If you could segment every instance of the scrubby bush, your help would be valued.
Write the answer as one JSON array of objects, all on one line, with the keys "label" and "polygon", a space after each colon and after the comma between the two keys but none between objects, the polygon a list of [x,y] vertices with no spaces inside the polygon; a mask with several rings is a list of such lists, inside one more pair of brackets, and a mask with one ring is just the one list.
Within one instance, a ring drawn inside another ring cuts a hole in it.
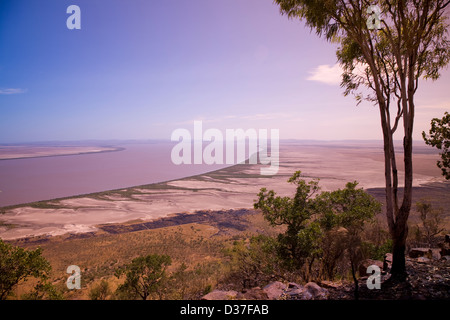
[{"label": "scrubby bush", "polygon": [[116,275],[119,279],[124,273],[126,277],[125,282],[118,287],[118,297],[123,298],[130,298],[135,299],[139,297],[143,300],[146,300],[150,295],[155,294],[161,297],[165,288],[164,284],[167,278],[166,269],[171,263],[171,258],[166,255],[151,254],[133,259],[130,264],[116,271]]},{"label": "scrubby bush", "polygon": [[104,279],[102,279],[99,283],[92,288],[91,289],[89,293],[89,298],[92,300],[106,300],[109,296],[113,295],[111,290],[108,282]]},{"label": "scrubby bush", "polygon": [[261,210],[265,219],[273,226],[277,226],[282,225],[286,227],[286,232],[278,234],[276,248],[279,257],[284,263],[285,267],[291,270],[300,270],[308,260],[312,259],[318,248],[318,230],[311,220],[316,211],[315,201],[313,197],[319,190],[318,180],[312,180],[308,182],[301,178],[301,173],[299,170],[287,181],[296,187],[296,192],[293,198],[276,196],[275,191],[262,188],[259,193],[257,202],[254,204],[254,208]]},{"label": "scrubby bush", "polygon": [[420,244],[424,243],[431,247],[435,244],[435,237],[439,234],[445,230],[442,226],[444,218],[444,213],[442,208],[433,208],[432,203],[424,199],[420,201],[416,202],[416,210],[419,214],[420,224],[416,224],[413,232],[416,243]]},{"label": "scrubby bush", "polygon": [[[308,182],[301,178],[301,172],[297,171],[288,181],[296,186],[296,192],[294,197],[278,197],[274,191],[262,188],[254,205],[255,209],[260,209],[268,222],[273,226],[282,225],[286,227],[286,231],[278,235],[273,247],[278,259],[287,270],[297,272],[306,282],[312,278],[324,278],[333,279],[340,267],[346,266],[347,270],[342,270],[343,275],[350,267],[354,280],[358,265],[365,256],[364,244],[362,236],[366,223],[371,220],[381,209],[381,204],[373,197],[357,186],[357,182],[347,183],[344,189],[340,189],[330,192],[319,192],[318,180],[312,180]],[[258,256],[258,261],[245,264],[252,269],[246,273],[255,275],[256,266],[265,260]],[[248,249],[246,260],[255,260],[251,253],[256,251]],[[246,261],[242,257],[241,261]]]},{"label": "scrubby bush", "polygon": [[14,288],[21,282],[25,281],[29,278],[35,278],[39,280],[40,285],[36,289],[50,288],[44,283],[48,278],[51,268],[50,263],[41,255],[42,251],[40,248],[33,250],[26,250],[20,247],[13,246],[0,240],[0,300],[6,299],[11,293]]},{"label": "scrubby bush", "polygon": [[35,286],[32,291],[21,295],[21,299],[26,300],[63,300],[64,298],[61,290],[56,287],[52,284],[47,282],[48,281],[41,282],[43,281],[39,281]]},{"label": "scrubby bush", "polygon": [[238,289],[243,289],[257,286],[261,286],[273,280],[281,278],[284,273],[276,253],[276,240],[270,237],[262,235],[254,236],[247,240],[234,241],[233,246],[224,252],[230,259],[230,267],[231,269],[224,282],[236,284]]}]

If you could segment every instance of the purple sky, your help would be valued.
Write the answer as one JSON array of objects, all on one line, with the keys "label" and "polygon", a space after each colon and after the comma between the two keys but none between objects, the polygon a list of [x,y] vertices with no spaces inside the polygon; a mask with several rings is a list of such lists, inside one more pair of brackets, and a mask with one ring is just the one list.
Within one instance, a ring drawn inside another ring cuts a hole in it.
[{"label": "purple sky", "polygon": [[[352,139],[382,139],[378,109],[366,102],[357,107],[353,97],[344,97],[339,86],[339,67],[335,65],[335,46],[319,38],[297,21],[291,21],[280,15],[278,8],[271,0],[167,0],[163,1],[135,0],[47,0],[43,1],[1,0],[0,5],[0,143],[59,140],[112,139],[169,139],[175,128],[193,129],[193,120],[203,120],[204,128],[280,129],[280,138],[329,140]],[[417,96],[415,139],[421,140],[420,132],[428,129],[431,118],[440,117],[450,109],[450,72],[447,68],[438,82],[422,81]],[[75,4],[81,8],[81,30],[67,30],[67,6]]]}]

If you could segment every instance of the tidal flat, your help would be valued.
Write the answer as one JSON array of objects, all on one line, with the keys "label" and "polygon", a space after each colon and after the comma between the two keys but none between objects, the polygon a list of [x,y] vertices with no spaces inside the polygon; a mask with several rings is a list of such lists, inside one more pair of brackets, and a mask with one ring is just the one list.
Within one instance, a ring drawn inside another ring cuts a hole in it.
[{"label": "tidal flat", "polygon": [[[275,190],[278,195],[287,196],[295,192],[294,187],[286,182],[295,171],[300,170],[305,179],[319,178],[321,189],[327,191],[343,188],[347,182],[358,181],[360,187],[373,192],[382,201],[384,182],[383,150],[379,142],[319,142],[285,141],[280,145],[280,166],[277,175],[268,176],[260,175],[261,164],[238,164],[213,171],[153,184],[145,184],[80,195],[22,204],[0,208],[0,238],[7,240],[39,236],[55,236],[65,234],[93,233],[110,224],[130,223],[130,221],[147,222],[179,214],[193,214],[204,209],[213,211],[251,209],[261,187]],[[442,197],[449,192],[448,184],[441,175],[436,165],[438,154],[433,150],[425,146],[417,146],[414,155],[414,187],[418,188],[427,187],[427,194],[432,196],[435,189],[437,197]],[[400,157],[399,158],[399,182],[403,179]],[[446,219],[448,220],[448,209],[445,208]]]}]

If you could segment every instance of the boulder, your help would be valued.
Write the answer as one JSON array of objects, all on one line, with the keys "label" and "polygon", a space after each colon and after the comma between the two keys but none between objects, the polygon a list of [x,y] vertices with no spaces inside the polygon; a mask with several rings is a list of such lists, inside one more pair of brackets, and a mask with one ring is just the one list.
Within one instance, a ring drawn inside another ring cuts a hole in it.
[{"label": "boulder", "polygon": [[445,244],[441,247],[440,252],[441,256],[443,256],[450,255],[450,245],[446,244]]},{"label": "boulder", "polygon": [[320,282],[320,286],[324,287],[325,288],[333,289],[337,289],[343,286],[342,282],[337,282],[327,281],[325,280]]},{"label": "boulder", "polygon": [[409,257],[411,258],[426,257],[429,259],[433,258],[432,257],[432,250],[429,248],[412,248],[409,252]]},{"label": "boulder", "polygon": [[250,300],[267,300],[269,299],[268,295],[264,290],[259,287],[255,287],[244,291],[243,294],[243,299]]},{"label": "boulder", "polygon": [[393,258],[393,254],[391,253],[386,253],[384,257],[384,260],[388,263],[392,264]]},{"label": "boulder", "polygon": [[308,293],[310,294],[313,300],[322,300],[327,299],[329,293],[327,289],[323,288],[322,288],[317,284],[314,282],[308,282],[304,287],[304,293],[305,297],[309,296]]},{"label": "boulder", "polygon": [[423,257],[418,257],[417,260],[418,263],[429,263],[430,261],[430,259],[426,257],[421,256]]},{"label": "boulder", "polygon": [[383,271],[389,271],[392,266],[393,257],[392,253],[386,253],[384,257],[383,266]]},{"label": "boulder", "polygon": [[288,287],[284,290],[284,296],[291,300],[323,300],[328,298],[329,294],[328,290],[319,286],[319,285],[313,282],[309,282],[304,286],[294,283],[289,283]]},{"label": "boulder", "polygon": [[303,289],[303,286],[293,282],[289,282],[291,283],[288,283],[288,288],[291,289]]},{"label": "boulder", "polygon": [[213,290],[213,291],[207,294],[200,299],[205,300],[232,300],[237,299],[239,294],[238,292],[233,290],[227,291],[217,290]]},{"label": "boulder", "polygon": [[[310,292],[305,291],[304,288],[291,288],[293,289],[289,289],[285,292],[285,296],[292,300],[299,300],[297,299],[306,300],[311,300],[312,298],[312,296],[308,293]],[[305,298],[305,294],[309,295]]]},{"label": "boulder", "polygon": [[441,256],[440,249],[431,249],[432,253],[432,259],[435,260],[440,260],[441,258]]},{"label": "boulder", "polygon": [[287,288],[287,286],[281,282],[277,281],[275,282],[270,283],[263,288],[263,290],[267,295],[268,299],[273,300],[279,299]]},{"label": "boulder", "polygon": [[298,296],[299,299],[302,300],[314,300],[314,297],[313,296],[309,291],[305,290],[306,291],[302,291]]},{"label": "boulder", "polygon": [[379,267],[381,271],[382,270],[383,270],[384,265],[382,261],[370,259],[366,259],[361,262],[358,269],[360,277],[362,277],[368,275],[367,272],[367,268],[372,265],[375,265]]},{"label": "boulder", "polygon": [[446,235],[445,238],[444,242],[439,244],[440,249],[441,248],[440,252],[441,256],[443,256],[450,255],[450,243],[449,241],[450,235]]}]

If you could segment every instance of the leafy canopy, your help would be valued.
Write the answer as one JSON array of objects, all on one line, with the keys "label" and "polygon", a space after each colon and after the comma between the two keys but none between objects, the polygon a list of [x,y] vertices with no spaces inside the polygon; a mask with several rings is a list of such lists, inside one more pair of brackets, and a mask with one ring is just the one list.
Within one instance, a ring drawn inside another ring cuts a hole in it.
[{"label": "leafy canopy", "polygon": [[[409,0],[360,1],[338,0],[275,0],[281,12],[291,18],[298,18],[305,22],[308,27],[322,37],[339,45],[337,52],[338,61],[343,69],[341,86],[345,89],[345,95],[354,94],[358,102],[367,100],[379,103],[386,116],[390,117],[389,108],[391,102],[396,101],[392,132],[396,131],[400,118],[405,115],[413,116],[406,103],[413,103],[412,97],[407,95],[416,92],[420,78],[437,80],[440,75],[440,70],[450,62],[450,42],[448,38],[448,18],[445,14],[445,8],[449,5],[450,1],[446,0],[421,1]],[[375,4],[380,10],[380,29],[370,28],[368,23],[373,17],[373,13],[368,8]]]},{"label": "leafy canopy", "polygon": [[26,250],[20,247],[13,246],[0,240],[0,300],[5,300],[19,282],[24,281],[31,277],[37,278],[44,281],[48,278],[48,274],[51,270],[50,263],[45,258],[41,256],[42,251],[41,248],[34,250]]},{"label": "leafy canopy", "polygon": [[152,255],[143,256],[133,259],[131,263],[123,268],[116,271],[116,276],[119,277],[123,274],[127,275],[125,281],[118,289],[120,291],[126,293],[133,297],[139,296],[144,300],[146,300],[150,294],[157,292],[166,276],[166,267],[171,265],[171,258],[167,255],[150,254]]},{"label": "leafy canopy", "polygon": [[437,165],[442,171],[443,176],[448,180],[450,177],[450,114],[446,111],[442,119],[437,118],[433,118],[431,122],[431,127],[429,131],[429,136],[427,136],[425,132],[422,132],[423,140],[424,138],[425,143],[438,149],[443,151],[440,154],[441,160],[437,161]]},{"label": "leafy canopy", "polygon": [[300,269],[308,259],[314,259],[320,255],[322,240],[331,229],[341,227],[345,228],[353,234],[358,234],[363,228],[364,222],[369,220],[381,210],[381,204],[362,189],[357,189],[357,182],[348,183],[344,189],[340,189],[330,192],[319,192],[319,179],[313,179],[308,182],[301,178],[301,172],[297,171],[288,181],[296,186],[296,191],[293,197],[280,197],[272,190],[268,191],[266,188],[262,188],[258,195],[258,199],[254,204],[254,208],[262,211],[264,217],[272,226],[281,225],[286,226],[286,232],[278,234],[277,243],[277,251],[281,259],[286,262],[287,267],[293,269]]}]

